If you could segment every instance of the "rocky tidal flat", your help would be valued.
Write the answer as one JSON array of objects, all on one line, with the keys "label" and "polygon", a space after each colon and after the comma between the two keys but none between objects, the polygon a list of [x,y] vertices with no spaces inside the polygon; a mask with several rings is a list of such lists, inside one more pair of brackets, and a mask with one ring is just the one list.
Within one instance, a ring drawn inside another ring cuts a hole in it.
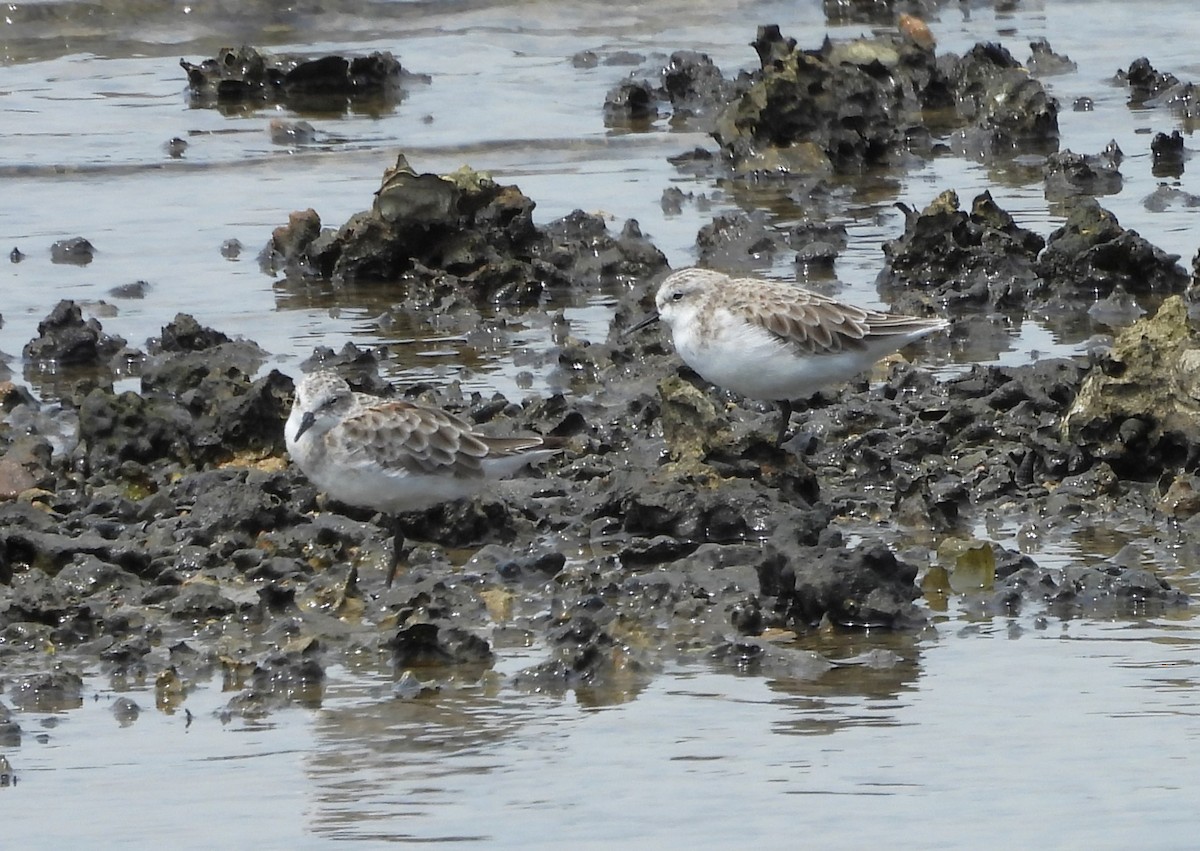
[{"label": "rocky tidal flat", "polygon": [[[1043,234],[1024,227],[986,192],[968,200],[942,190],[906,213],[904,234],[880,246],[879,294],[897,311],[944,314],[953,326],[858,380],[817,393],[777,447],[773,409],[709,386],[679,361],[665,335],[624,333],[650,309],[668,259],[636,223],[578,211],[540,226],[522,188],[469,167],[434,175],[403,154],[363,195],[363,210],[339,225],[322,221],[317,200],[265,236],[257,262],[282,288],[381,289],[398,312],[468,313],[485,305],[502,318],[564,325],[547,360],[560,390],[520,402],[431,382],[395,387],[382,377],[383,352],[364,345],[316,349],[301,369],[334,369],[361,391],[442,406],[495,435],[535,432],[563,442],[556,458],[477,497],[402,517],[406,547],[395,583],[385,588],[391,533],[387,517],[327,500],[286,458],[282,433],[297,377],[278,370],[260,344],[177,314],[151,339],[132,342],[107,334],[94,306],[63,299],[21,353],[25,370],[55,374],[58,398],[40,398],[13,380],[0,385],[0,734],[21,738],[9,709],[55,711],[81,702],[84,670],[154,684],[157,702],[183,707],[191,684],[222,677],[229,715],[260,716],[289,703],[318,705],[327,666],[368,658],[394,665],[399,698],[486,678],[508,645],[538,646],[544,660],[510,677],[515,687],[556,694],[636,688],[672,659],[701,660],[732,670],[811,677],[833,664],[903,665],[900,654],[814,660],[805,639],[837,632],[923,634],[952,594],[980,615],[1032,612],[1043,618],[1136,618],[1188,606],[1189,596],[1157,572],[1144,554],[1167,551],[1163,528],[1191,541],[1200,529],[1200,340],[1193,319],[1200,253],[1189,268],[1109,213],[1097,198],[1120,191],[1121,151],[1074,155],[1057,131],[1060,105],[1039,77],[1071,68],[1044,42],[1022,63],[1001,43],[980,44],[958,57],[901,27],[855,40],[803,44],[770,25],[753,34],[760,68],[728,77],[700,52],[674,53],[655,75],[635,73],[595,106],[615,128],[662,116],[711,134],[712,147],[680,154],[676,165],[727,184],[774,188],[812,216],[784,229],[754,211],[717,217],[697,235],[696,256],[712,267],[736,271],[762,252],[794,253],[801,283],[831,266],[845,244],[840,185],[871,169],[905,170],[934,157],[1043,163],[1047,203],[1061,206],[1065,224]],[[185,67],[196,98],[207,107],[291,97],[380,98],[416,82],[391,55],[271,66],[250,48]],[[1101,328],[1082,355],[1006,367],[959,358],[1025,315]],[[1050,566],[987,536],[997,517],[1044,541],[1118,525],[1137,542],[1101,561]],[[577,339],[549,303],[555,292],[604,292],[615,304],[606,339]],[[1132,98],[1193,118],[1191,87],[1135,58],[1121,77]],[[1154,168],[1183,170],[1184,153],[1167,138],[1153,140]]]}]

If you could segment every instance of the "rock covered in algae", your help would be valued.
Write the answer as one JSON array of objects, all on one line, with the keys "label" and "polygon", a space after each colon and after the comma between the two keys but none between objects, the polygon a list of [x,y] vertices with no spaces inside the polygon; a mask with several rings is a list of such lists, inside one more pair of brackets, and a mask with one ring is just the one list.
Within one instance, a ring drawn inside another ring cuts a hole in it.
[{"label": "rock covered in algae", "polygon": [[1163,467],[1181,465],[1200,447],[1200,338],[1189,323],[1184,299],[1174,296],[1166,300],[1154,316],[1136,322],[1118,336],[1108,357],[1092,368],[1062,423],[1062,436],[1088,451],[1094,458],[1108,462],[1119,473],[1138,479],[1156,475]]}]

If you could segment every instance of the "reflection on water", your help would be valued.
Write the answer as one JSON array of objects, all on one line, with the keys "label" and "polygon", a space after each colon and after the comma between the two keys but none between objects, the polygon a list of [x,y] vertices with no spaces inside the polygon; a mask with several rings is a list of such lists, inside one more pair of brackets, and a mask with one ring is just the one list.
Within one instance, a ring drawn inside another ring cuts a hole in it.
[{"label": "reflection on water", "polygon": [[[205,847],[225,835],[235,844],[297,847],[318,841],[477,842],[506,847],[598,847],[620,842],[725,846],[736,842],[772,845],[794,835],[800,817],[809,842],[885,843],[913,812],[923,812],[923,847],[957,847],[963,835],[1000,836],[1017,845],[1126,847],[1145,839],[1147,818],[1161,843],[1181,848],[1192,837],[1188,810],[1200,770],[1187,745],[1200,735],[1193,688],[1200,677],[1200,634],[1191,615],[1110,623],[997,618],[962,620],[956,604],[923,636],[826,635],[813,643],[832,659],[862,660],[861,650],[894,652],[894,666],[838,665],[811,679],[744,674],[698,660],[670,665],[639,690],[592,701],[515,690],[508,675],[539,660],[537,648],[506,651],[496,673],[407,699],[396,696],[390,670],[332,668],[319,708],[282,710],[265,722],[220,721],[216,710],[227,698],[211,683],[188,694],[194,720],[153,711],[152,693],[141,687],[124,693],[144,710],[127,729],[113,715],[114,691],[88,694],[80,709],[48,716],[21,714],[26,738],[10,755],[21,785],[0,791],[7,837],[46,842],[109,834],[145,845],[170,830],[176,847]],[[1101,810],[1073,805],[1080,800],[1115,802]]]},{"label": "reflection on water", "polygon": [[[827,637],[826,644],[848,654],[860,646],[889,646],[908,655],[893,667],[847,664],[810,680],[722,672],[698,663],[670,667],[638,693],[592,694],[589,700],[532,695],[511,689],[499,677],[459,691],[403,700],[390,697],[385,678],[331,688],[324,707],[312,720],[318,745],[304,765],[318,803],[311,822],[314,832],[332,839],[480,840],[548,845],[562,840],[607,842],[621,835],[617,825],[601,822],[543,836],[524,836],[523,820],[532,828],[557,812],[615,807],[620,799],[631,795],[628,829],[635,835],[653,835],[668,818],[637,824],[638,815],[675,801],[675,793],[661,784],[671,778],[702,784],[736,776],[739,764],[770,751],[800,753],[810,749],[771,742],[778,736],[832,736],[855,726],[898,726],[906,695],[917,688],[919,650],[911,637],[874,642],[855,636],[844,642]],[[505,661],[516,668],[535,660],[517,656]],[[759,769],[773,771],[773,760],[766,760]]]}]

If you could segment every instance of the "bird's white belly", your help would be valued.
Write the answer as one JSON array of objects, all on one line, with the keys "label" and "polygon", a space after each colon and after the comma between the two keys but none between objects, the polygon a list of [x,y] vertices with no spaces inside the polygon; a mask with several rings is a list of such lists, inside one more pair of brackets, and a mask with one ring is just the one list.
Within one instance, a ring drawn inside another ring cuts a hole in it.
[{"label": "bird's white belly", "polygon": [[482,479],[459,478],[449,474],[427,475],[387,471],[382,468],[364,465],[336,467],[326,463],[308,472],[308,476],[320,489],[337,500],[351,505],[393,513],[418,510],[471,495],[484,485]]},{"label": "bird's white belly", "polygon": [[848,380],[870,367],[875,360],[874,355],[859,351],[801,356],[792,348],[764,330],[739,321],[727,324],[716,334],[705,339],[695,334],[681,334],[675,345],[681,357],[707,381],[751,398],[772,401],[806,398],[827,385]]}]

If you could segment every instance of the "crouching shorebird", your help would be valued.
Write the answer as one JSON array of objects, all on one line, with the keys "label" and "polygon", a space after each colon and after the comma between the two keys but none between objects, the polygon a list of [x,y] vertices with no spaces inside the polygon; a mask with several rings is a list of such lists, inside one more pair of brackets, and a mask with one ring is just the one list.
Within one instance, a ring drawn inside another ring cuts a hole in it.
[{"label": "crouching shorebird", "polygon": [[355,391],[334,372],[320,371],[305,377],[296,388],[294,404],[284,430],[288,453],[310,481],[334,499],[353,506],[381,511],[392,518],[393,550],[386,583],[390,588],[398,565],[403,538],[398,514],[473,495],[488,481],[512,475],[526,465],[544,460],[560,450],[545,447],[545,441],[539,436],[496,438],[477,433],[471,423],[440,409],[400,400],[389,400]]},{"label": "crouching shorebird", "polygon": [[660,319],[671,328],[673,343],[681,358],[707,381],[750,398],[775,402],[782,412],[776,443],[783,443],[792,410],[792,400],[806,398],[824,386],[853,378],[884,356],[949,325],[946,320],[885,313],[844,303],[794,285],[757,278],[735,278],[719,272],[694,267],[675,271],[662,281],[656,296],[657,311],[625,332],[629,334]]}]

